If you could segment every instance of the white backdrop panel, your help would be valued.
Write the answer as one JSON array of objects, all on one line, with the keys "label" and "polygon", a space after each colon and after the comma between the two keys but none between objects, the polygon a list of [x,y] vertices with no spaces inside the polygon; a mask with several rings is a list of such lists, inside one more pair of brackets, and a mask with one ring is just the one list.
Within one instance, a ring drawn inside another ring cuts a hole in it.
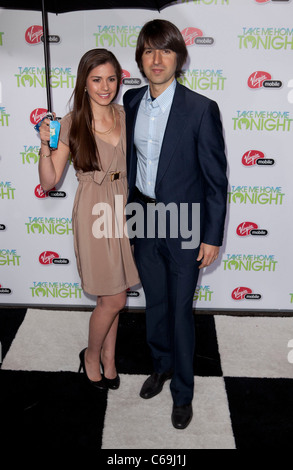
[{"label": "white backdrop panel", "polygon": [[[189,57],[182,84],[217,101],[220,107],[226,143],[229,169],[229,193],[225,240],[218,263],[201,273],[193,304],[199,309],[293,310],[293,287],[291,269],[293,258],[291,235],[293,228],[292,212],[293,192],[292,184],[293,78],[292,69],[293,39],[293,1],[223,0],[181,0],[160,12],[139,10],[100,10],[57,15],[49,14],[49,34],[60,38],[59,42],[50,45],[51,61],[51,84],[53,108],[58,116],[64,116],[69,110],[68,103],[75,84],[77,65],[84,52],[95,47],[106,47],[116,55],[128,77],[141,80],[139,85],[122,85],[118,100],[121,104],[123,93],[131,86],[141,86],[146,83],[139,72],[134,59],[136,40],[142,25],[148,20],[159,17],[175,22],[187,42]],[[39,139],[29,116],[39,119],[46,107],[43,47],[40,39],[41,14],[37,12],[22,12],[0,9],[0,283],[0,304],[20,305],[93,306],[96,298],[86,295],[81,289],[73,251],[71,218],[72,206],[77,185],[73,168],[70,164],[62,181],[56,189],[65,193],[65,197],[38,197],[38,161]],[[129,307],[145,307],[143,288],[136,286],[129,292],[128,303]],[[68,264],[54,264],[48,260],[56,253],[62,259],[68,260]],[[198,34],[202,44],[193,43]],[[269,80],[267,87],[263,86],[264,79]],[[260,165],[257,156],[267,164]]]}]

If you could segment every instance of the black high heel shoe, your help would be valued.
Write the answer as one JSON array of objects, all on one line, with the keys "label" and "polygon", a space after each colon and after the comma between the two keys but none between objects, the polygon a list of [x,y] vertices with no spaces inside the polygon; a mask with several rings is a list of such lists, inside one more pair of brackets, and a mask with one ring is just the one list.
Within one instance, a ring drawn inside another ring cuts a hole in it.
[{"label": "black high heel shoe", "polygon": [[79,355],[80,360],[80,364],[78,372],[79,373],[83,370],[86,379],[90,385],[99,390],[104,391],[108,390],[108,387],[106,382],[105,382],[103,376],[102,379],[98,381],[94,381],[90,380],[87,374],[85,364],[85,352],[87,348],[86,348],[82,350]]},{"label": "black high heel shoe", "polygon": [[120,384],[120,378],[118,374],[117,375],[114,379],[109,379],[105,377],[104,372],[104,367],[101,361],[101,365],[103,374],[103,378],[108,388],[112,390],[116,390],[119,388]]}]

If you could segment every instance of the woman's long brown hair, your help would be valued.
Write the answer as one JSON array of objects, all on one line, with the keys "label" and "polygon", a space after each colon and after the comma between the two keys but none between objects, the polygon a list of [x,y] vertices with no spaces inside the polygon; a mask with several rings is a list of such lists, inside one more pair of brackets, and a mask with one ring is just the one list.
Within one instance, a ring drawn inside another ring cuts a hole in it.
[{"label": "woman's long brown hair", "polygon": [[117,90],[114,100],[118,93],[122,75],[121,67],[115,56],[109,51],[105,49],[92,49],[83,55],[78,66],[77,77],[75,88],[72,96],[73,100],[73,106],[71,114],[71,125],[69,137],[69,144],[72,161],[75,169],[85,171],[101,170],[101,164],[98,150],[92,127],[93,115],[88,95],[85,91],[87,77],[93,68],[108,63],[112,64],[115,70],[117,78]]}]

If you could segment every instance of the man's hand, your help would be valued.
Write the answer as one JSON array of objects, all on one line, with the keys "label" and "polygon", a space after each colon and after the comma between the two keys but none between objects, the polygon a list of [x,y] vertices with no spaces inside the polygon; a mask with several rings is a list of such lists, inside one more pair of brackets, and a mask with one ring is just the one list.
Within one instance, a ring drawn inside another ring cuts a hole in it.
[{"label": "man's hand", "polygon": [[219,252],[219,247],[217,246],[210,245],[203,243],[201,243],[199,253],[197,260],[198,261],[202,261],[199,267],[199,269],[201,269],[210,265],[218,258]]}]

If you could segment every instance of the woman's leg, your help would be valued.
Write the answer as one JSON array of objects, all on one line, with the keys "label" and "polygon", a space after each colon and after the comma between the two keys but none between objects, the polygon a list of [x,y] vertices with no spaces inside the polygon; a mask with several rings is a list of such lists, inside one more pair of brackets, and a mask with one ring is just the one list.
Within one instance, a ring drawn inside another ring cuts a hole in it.
[{"label": "woman's leg", "polygon": [[97,299],[97,305],[91,316],[89,326],[89,332],[88,347],[85,354],[86,372],[91,381],[98,381],[102,379],[100,369],[101,351],[106,378],[110,379],[116,377],[115,358],[115,351],[117,332],[119,317],[119,311],[125,306],[126,300],[126,291],[112,296],[102,296]]}]

